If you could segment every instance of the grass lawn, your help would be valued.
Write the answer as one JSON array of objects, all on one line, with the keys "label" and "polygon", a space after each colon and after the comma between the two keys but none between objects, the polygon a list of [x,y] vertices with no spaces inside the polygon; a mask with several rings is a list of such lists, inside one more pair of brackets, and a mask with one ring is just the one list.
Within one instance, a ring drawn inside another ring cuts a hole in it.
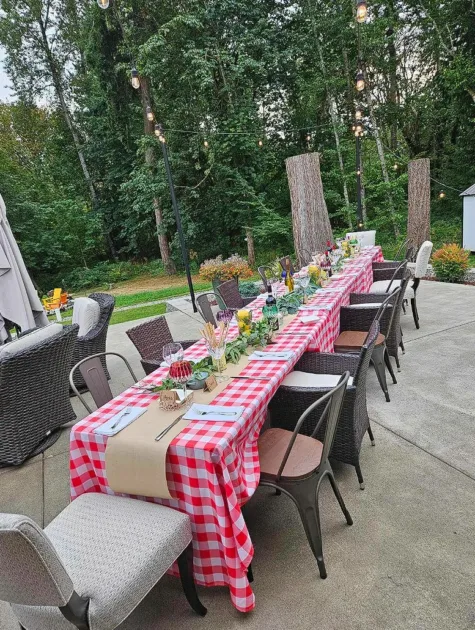
[{"label": "grass lawn", "polygon": [[161,315],[166,312],[166,304],[157,304],[155,305],[141,307],[124,311],[114,311],[112,315],[110,323],[111,325],[143,318]]},{"label": "grass lawn", "polygon": [[[153,301],[175,297],[188,294],[188,284],[183,284],[183,285],[167,287],[162,289],[138,292],[136,293],[116,295],[116,307],[130,306],[135,304],[139,304]],[[196,292],[212,290],[212,284],[205,282],[194,283],[194,288]]]}]

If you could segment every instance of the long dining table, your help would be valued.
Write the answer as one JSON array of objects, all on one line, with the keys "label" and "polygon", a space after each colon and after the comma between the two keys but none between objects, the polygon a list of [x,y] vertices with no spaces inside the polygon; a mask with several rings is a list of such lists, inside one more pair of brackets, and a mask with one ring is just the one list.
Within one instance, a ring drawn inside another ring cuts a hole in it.
[{"label": "long dining table", "polygon": [[[193,566],[196,583],[208,586],[228,586],[233,606],[245,613],[255,608],[255,597],[248,579],[248,568],[255,552],[241,509],[254,493],[259,483],[259,465],[257,441],[266,418],[268,404],[286,375],[290,372],[304,352],[333,352],[333,343],[339,333],[339,309],[349,303],[350,292],[368,292],[373,280],[372,263],[384,260],[380,247],[363,248],[358,257],[347,262],[326,290],[319,291],[309,299],[309,305],[322,308],[312,311],[317,321],[305,324],[300,319],[311,312],[300,312],[286,327],[283,334],[277,334],[272,351],[292,350],[292,357],[287,360],[271,361],[250,361],[241,373],[247,379],[232,379],[211,404],[231,406],[240,405],[246,409],[237,421],[228,422],[193,421],[172,441],[167,451],[166,472],[168,486],[174,499],[135,497],[144,500],[155,501],[187,513],[191,519],[193,534]],[[93,432],[126,406],[148,406],[157,396],[131,387],[75,425],[71,430],[70,447],[70,475],[72,500],[87,492],[114,494],[108,484],[105,463],[107,437]],[[208,355],[204,343],[201,339],[184,353],[187,359],[200,359]],[[167,376],[168,368],[159,368],[143,380],[147,383],[159,384]],[[266,295],[258,297],[249,307],[258,310],[264,305]],[[229,340],[238,335],[237,326],[232,326],[229,333]],[[170,571],[178,575],[175,565]]]}]

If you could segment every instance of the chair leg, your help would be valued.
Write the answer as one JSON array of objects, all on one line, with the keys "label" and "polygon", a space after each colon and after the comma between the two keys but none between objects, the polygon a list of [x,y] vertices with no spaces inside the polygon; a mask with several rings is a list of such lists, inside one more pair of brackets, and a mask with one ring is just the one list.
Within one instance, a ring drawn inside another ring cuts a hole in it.
[{"label": "chair leg", "polygon": [[416,329],[420,329],[418,312],[417,308],[416,299],[415,297],[411,299],[411,306],[414,320],[416,327]]},{"label": "chair leg", "polygon": [[313,477],[304,482],[300,482],[297,484],[285,484],[281,482],[282,486],[293,498],[298,508],[307,538],[313,553],[317,561],[321,579],[326,579],[327,574],[323,556],[322,542],[318,504],[318,499],[319,477]]},{"label": "chair leg", "polygon": [[406,306],[405,304],[406,300],[403,300],[402,307],[402,309],[405,316],[406,313]]},{"label": "chair leg", "polygon": [[398,355],[398,346],[396,349],[395,360],[397,368],[397,371],[400,372],[401,370],[400,363]]},{"label": "chair leg", "polygon": [[249,583],[251,583],[255,580],[254,579],[252,568],[252,563],[250,563],[248,567],[247,574],[248,579]]},{"label": "chair leg", "polygon": [[388,391],[386,377],[384,361],[384,349],[383,345],[374,347],[373,354],[371,360],[375,368],[376,374],[381,387],[385,395],[386,401],[390,402],[389,392]]},{"label": "chair leg", "polygon": [[360,485],[360,489],[363,490],[365,489],[365,485],[360,466],[359,461],[355,466],[355,468],[358,479]]},{"label": "chair leg", "polygon": [[334,478],[333,473],[329,473],[328,476],[335,495],[346,519],[348,525],[353,525],[353,521],[351,515],[347,509],[338,487]]},{"label": "chair leg", "polygon": [[374,436],[372,430],[371,426],[369,424],[367,429],[369,437],[370,437],[371,443],[373,447],[375,444]]},{"label": "chair leg", "polygon": [[405,354],[405,347],[403,342],[402,339],[400,343],[400,347],[401,349],[403,354]]},{"label": "chair leg", "polygon": [[190,544],[177,559],[182,586],[188,602],[194,611],[201,616],[206,616],[207,610],[200,601],[196,590],[196,586],[193,578],[192,559],[192,544]]},{"label": "chair leg", "polygon": [[387,348],[385,348],[384,351],[384,360],[390,374],[393,380],[393,384],[397,384],[397,381],[395,375]]}]

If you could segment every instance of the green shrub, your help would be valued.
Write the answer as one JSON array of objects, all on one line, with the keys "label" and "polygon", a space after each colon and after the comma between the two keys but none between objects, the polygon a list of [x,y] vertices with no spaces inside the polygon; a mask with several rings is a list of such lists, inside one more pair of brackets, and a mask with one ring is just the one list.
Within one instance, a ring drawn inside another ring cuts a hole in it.
[{"label": "green shrub", "polygon": [[249,281],[243,281],[239,283],[239,291],[242,297],[251,297],[259,294],[259,290],[256,286],[255,282]]},{"label": "green shrub", "polygon": [[458,245],[454,243],[452,244],[446,244],[440,249],[433,254],[432,263],[437,279],[444,282],[462,282],[469,265],[469,252],[463,249]]},{"label": "green shrub", "polygon": [[106,262],[108,261],[101,262],[91,268],[77,268],[68,273],[60,282],[64,289],[71,291],[78,291],[98,287],[103,287],[107,288],[109,285],[124,281],[146,274],[153,276],[158,276],[164,273],[162,260],[156,260],[148,263],[135,263],[123,261],[116,263]]}]

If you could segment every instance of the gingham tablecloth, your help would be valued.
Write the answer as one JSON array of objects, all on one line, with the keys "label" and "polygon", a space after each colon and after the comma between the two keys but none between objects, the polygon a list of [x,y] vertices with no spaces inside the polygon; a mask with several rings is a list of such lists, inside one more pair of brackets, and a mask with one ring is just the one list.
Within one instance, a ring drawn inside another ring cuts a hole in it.
[{"label": "gingham tablecloth", "polygon": [[[238,421],[219,423],[193,420],[171,443],[167,457],[167,480],[174,500],[137,498],[164,504],[187,513],[193,523],[194,575],[197,583],[210,586],[228,586],[233,604],[239,611],[246,612],[254,608],[255,598],[247,578],[247,569],[253,557],[253,546],[240,508],[254,493],[259,481],[259,468],[257,440],[266,416],[267,406],[279,385],[305,351],[332,351],[333,342],[339,331],[339,307],[348,302],[350,292],[367,292],[372,282],[371,262],[383,260],[380,247],[367,248],[356,260],[346,264],[341,279],[333,280],[331,287],[338,290],[318,293],[309,303],[330,307],[316,312],[320,320],[310,325],[299,323],[302,311],[284,332],[295,330],[308,332],[307,337],[286,335],[279,336],[271,350],[293,350],[293,358],[287,361],[251,361],[241,374],[270,377],[269,381],[231,380],[225,390],[214,399],[213,405],[243,405],[246,410]],[[106,436],[96,435],[93,431],[126,405],[147,406],[155,397],[130,388],[73,427],[71,432],[70,453],[71,495],[73,499],[87,492],[113,493],[107,482],[105,467]],[[186,351],[187,358],[199,359],[207,355],[204,343],[200,341]],[[167,373],[167,368],[160,368],[143,380],[159,384]],[[257,309],[264,304],[265,296],[256,299],[250,306]],[[230,336],[236,335],[238,330],[230,330]],[[175,566],[171,572],[178,574]]]}]

